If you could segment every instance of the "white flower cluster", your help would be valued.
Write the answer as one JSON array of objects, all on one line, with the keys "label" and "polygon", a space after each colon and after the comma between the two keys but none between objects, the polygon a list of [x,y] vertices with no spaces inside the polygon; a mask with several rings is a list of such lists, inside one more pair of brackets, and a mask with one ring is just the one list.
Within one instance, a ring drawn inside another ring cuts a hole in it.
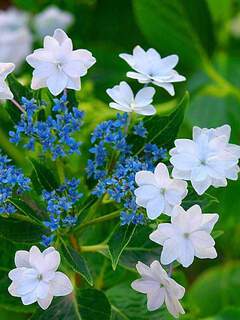
[{"label": "white flower cluster", "polygon": [[[217,257],[217,253],[214,247],[215,242],[211,235],[213,228],[219,217],[217,213],[211,214],[203,213],[199,205],[194,205],[186,211],[180,206],[187,193],[187,181],[190,181],[197,194],[202,195],[210,186],[217,187],[227,186],[227,179],[237,180],[239,171],[240,146],[229,143],[231,131],[229,124],[215,129],[201,129],[197,127],[193,127],[193,140],[187,139],[175,139],[175,147],[170,150],[170,162],[173,166],[172,178],[169,177],[169,171],[165,164],[159,163],[154,172],[146,171],[137,172],[135,179],[138,187],[135,191],[136,203],[140,206],[146,208],[147,214],[150,219],[157,219],[161,213],[171,216],[171,223],[160,223],[157,229],[150,234],[149,238],[154,242],[162,246],[162,250],[160,260],[163,265],[171,265],[175,260],[184,267],[189,267],[193,262],[195,257],[202,259],[208,258],[213,259]],[[184,290],[176,289],[177,284],[164,272],[158,261],[154,261],[149,268],[140,262],[136,265],[142,279],[133,282],[132,287],[139,292],[147,294],[148,302],[148,307],[150,311],[160,307],[165,302],[170,313],[176,318],[184,312],[178,300],[184,296]]]},{"label": "white flower cluster", "polygon": [[163,58],[159,54],[156,50],[152,48],[145,51],[140,46],[136,46],[133,51],[133,55],[127,54],[120,54],[121,58],[126,61],[136,72],[128,72],[127,75],[130,78],[136,79],[139,83],[144,84],[144,88],[142,89],[134,96],[133,92],[130,86],[124,81],[110,89],[107,89],[107,94],[115,101],[110,103],[110,107],[127,113],[134,112],[138,114],[151,116],[156,113],[156,108],[152,105],[153,97],[155,93],[155,89],[151,87],[147,87],[149,83],[156,85],[165,89],[170,95],[174,95],[174,88],[172,83],[184,81],[185,77],[181,76],[173,69],[178,63],[178,55],[173,55]]}]

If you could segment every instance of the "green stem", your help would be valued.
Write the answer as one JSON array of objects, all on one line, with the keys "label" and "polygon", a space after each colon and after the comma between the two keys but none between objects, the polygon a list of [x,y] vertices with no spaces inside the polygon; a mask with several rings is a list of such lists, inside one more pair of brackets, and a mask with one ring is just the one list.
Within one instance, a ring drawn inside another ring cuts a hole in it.
[{"label": "green stem", "polygon": [[77,232],[91,225],[93,225],[108,221],[112,220],[119,216],[119,214],[121,210],[117,210],[109,214],[93,219],[84,223],[80,225],[76,228],[75,227],[75,232]]},{"label": "green stem", "polygon": [[87,246],[81,246],[80,248],[80,252],[82,253],[86,252],[84,253],[89,252],[98,252],[102,250],[104,250],[108,248],[108,245],[103,243],[100,244]]}]

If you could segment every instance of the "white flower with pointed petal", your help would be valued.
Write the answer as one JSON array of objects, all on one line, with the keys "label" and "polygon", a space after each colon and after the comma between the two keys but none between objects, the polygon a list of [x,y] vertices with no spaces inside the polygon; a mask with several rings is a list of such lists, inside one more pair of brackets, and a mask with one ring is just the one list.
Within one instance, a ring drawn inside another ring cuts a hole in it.
[{"label": "white flower with pointed petal", "polygon": [[90,51],[83,49],[73,50],[72,40],[68,37],[64,31],[60,29],[56,29],[52,37],[48,36],[44,37],[44,48],[35,50],[33,53],[26,58],[27,62],[34,68],[31,86],[34,90],[47,87],[53,95],[58,95],[66,88],[77,90],[81,88],[80,77],[81,77],[87,74],[87,70],[97,61],[92,55]]},{"label": "white flower with pointed petal", "polygon": [[186,211],[181,206],[176,206],[173,211],[171,219],[171,223],[167,223],[159,224],[158,229],[150,234],[149,238],[153,241],[163,246],[163,249],[161,255],[161,264],[167,265],[176,260],[185,267],[189,267],[193,262],[195,256],[201,259],[207,259],[205,258],[213,259],[217,257],[217,253],[214,247],[215,243],[214,239],[210,235],[214,226],[218,219],[218,214],[203,214],[199,205],[195,205]]},{"label": "white flower with pointed petal", "polygon": [[137,172],[135,178],[136,182],[139,187],[135,190],[136,202],[139,206],[146,208],[148,217],[151,219],[155,219],[162,213],[169,215],[171,215],[174,206],[181,204],[182,200],[187,194],[187,183],[184,181],[170,178],[169,175],[168,169],[165,164],[159,163],[155,169],[154,174],[150,171],[141,171]]},{"label": "white flower with pointed petal", "polygon": [[71,24],[73,23],[74,19],[73,15],[71,13],[61,10],[57,7],[53,5],[48,7],[43,11],[34,17],[34,27],[37,33],[41,38],[45,36],[54,32],[54,30],[58,28],[62,29],[66,31]]},{"label": "white flower with pointed petal", "polygon": [[147,307],[149,311],[153,311],[158,309],[165,303],[168,310],[175,318],[178,318],[180,314],[184,314],[185,313],[179,301],[178,300],[183,298],[185,292],[185,288],[180,285],[168,276],[166,272],[162,267],[158,261],[154,261],[149,267],[141,262],[139,262],[136,266],[137,269],[142,278],[132,282],[132,288],[138,292],[143,293],[147,295]]},{"label": "white flower with pointed petal", "polygon": [[172,173],[173,177],[179,179],[190,180],[193,187],[199,195],[202,195],[211,185],[215,187],[227,186],[227,179],[234,180],[238,179],[239,168],[238,163],[240,156],[240,146],[229,144],[230,134],[231,130],[230,126],[226,125],[215,129],[201,129],[197,127],[193,127],[193,140],[185,139],[179,139],[175,140],[175,147],[170,152],[171,157],[170,161],[174,166]]},{"label": "white flower with pointed petal", "polygon": [[7,76],[14,70],[15,66],[13,63],[0,63],[0,99],[4,99],[2,100],[9,99],[13,99],[13,95],[8,86],[5,80],[6,80]]},{"label": "white flower with pointed petal", "polygon": [[28,305],[37,302],[42,309],[47,309],[51,303],[53,296],[64,296],[70,294],[73,289],[71,282],[67,276],[64,273],[57,271],[60,263],[60,255],[52,246],[41,252],[36,246],[32,246],[29,252],[21,250],[16,252],[15,257],[15,262],[16,268],[9,272],[9,277],[12,281],[12,282],[8,289],[10,294],[15,297],[21,297],[22,302],[24,305]]},{"label": "white flower with pointed petal", "polygon": [[175,94],[174,87],[172,83],[177,82],[185,81],[187,79],[183,76],[178,74],[178,72],[173,69],[178,63],[178,55],[172,55],[162,58],[159,54],[155,49],[151,48],[146,51],[143,50],[140,46],[136,46],[133,51],[133,55],[127,54],[120,54],[120,57],[126,61],[136,72],[128,72],[127,76],[134,79],[137,79],[139,83],[143,83],[145,84],[152,83],[156,85],[165,89],[169,94],[173,96]]},{"label": "white flower with pointed petal", "polygon": [[146,115],[152,115],[156,113],[156,110],[152,104],[154,93],[155,95],[155,89],[151,87],[146,87],[142,89],[137,93],[135,97],[131,88],[126,82],[122,81],[119,85],[117,85],[110,89],[106,90],[107,94],[116,102],[109,103],[110,107],[124,112],[135,112],[139,114]]}]

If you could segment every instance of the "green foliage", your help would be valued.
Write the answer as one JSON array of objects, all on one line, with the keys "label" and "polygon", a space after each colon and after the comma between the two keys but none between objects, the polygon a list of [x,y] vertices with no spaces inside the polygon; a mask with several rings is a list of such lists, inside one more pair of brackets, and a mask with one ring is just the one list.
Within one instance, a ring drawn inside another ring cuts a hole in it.
[{"label": "green foliage", "polygon": [[93,280],[87,264],[84,258],[75,250],[69,245],[63,242],[62,248],[61,252],[62,250],[63,257],[64,257],[71,268],[72,270],[78,273],[91,285],[93,285]]},{"label": "green foliage", "polygon": [[214,46],[214,39],[212,23],[208,8],[204,0],[197,1],[191,0],[181,1],[175,0],[171,1],[165,0],[160,1],[152,0],[133,0],[136,17],[142,32],[152,46],[164,54],[171,54],[175,53],[179,55],[181,63],[185,71],[199,66],[207,54],[211,54]]},{"label": "green foliage", "polygon": [[72,320],[94,320],[98,319],[105,320],[110,320],[111,308],[109,303],[104,293],[94,289],[87,289],[83,290],[76,291],[76,296],[72,295],[62,298],[57,298],[51,305],[44,313],[40,310],[37,310],[31,318],[31,320],[57,320],[61,319]]}]

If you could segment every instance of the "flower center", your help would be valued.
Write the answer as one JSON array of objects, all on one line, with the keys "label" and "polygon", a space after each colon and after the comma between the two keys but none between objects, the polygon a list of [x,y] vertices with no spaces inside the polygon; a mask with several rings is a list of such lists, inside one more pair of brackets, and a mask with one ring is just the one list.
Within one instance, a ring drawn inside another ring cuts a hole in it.
[{"label": "flower center", "polygon": [[37,278],[40,282],[41,280],[42,282],[43,278],[42,274],[38,274]]},{"label": "flower center", "polygon": [[189,233],[184,233],[183,236],[186,240],[187,239],[189,238]]},{"label": "flower center", "polygon": [[165,195],[166,191],[166,189],[165,188],[161,188],[160,190],[160,194],[163,195]]},{"label": "flower center", "polygon": [[62,66],[63,68],[62,63],[57,63],[57,67],[59,71],[62,71]]}]

